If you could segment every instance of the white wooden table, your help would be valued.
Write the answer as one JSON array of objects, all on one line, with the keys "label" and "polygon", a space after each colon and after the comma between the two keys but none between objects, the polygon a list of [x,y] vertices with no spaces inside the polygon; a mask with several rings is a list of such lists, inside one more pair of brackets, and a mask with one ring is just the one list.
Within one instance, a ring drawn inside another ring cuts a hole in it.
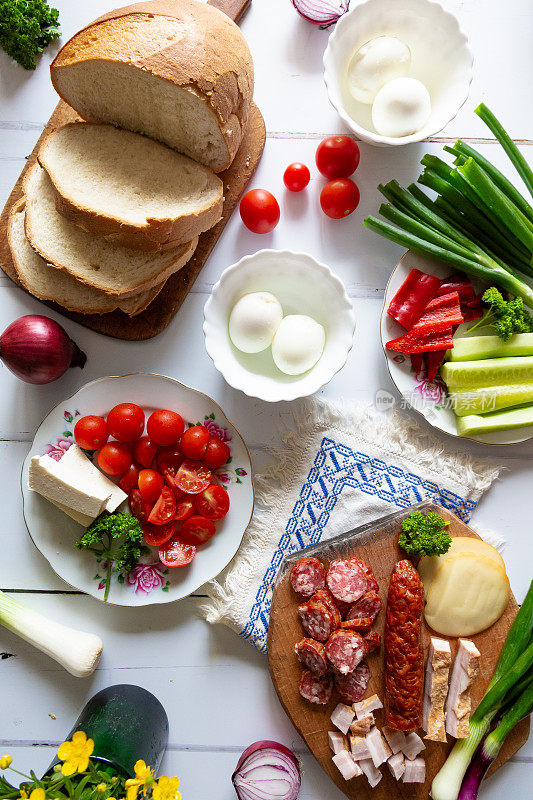
[{"label": "white wooden table", "polygon": [[[323,392],[324,396],[372,400],[378,387],[393,391],[378,338],[378,321],[386,281],[402,250],[361,228],[361,218],[378,208],[377,184],[394,176],[405,182],[415,178],[423,151],[440,152],[443,143],[459,136],[472,142],[515,180],[514,174],[472,109],[482,100],[487,101],[533,161],[533,117],[530,110],[532,8],[529,0],[442,0],[458,16],[475,52],[475,77],[467,104],[433,143],[378,150],[361,145],[361,164],[355,176],[361,192],[360,209],[347,220],[335,223],[318,212],[319,179],[315,169],[309,189],[300,196],[286,196],[281,178],[286,164],[298,159],[314,166],[314,151],[322,136],[342,131],[342,125],[328,102],[322,80],[322,54],[329,36],[299,18],[288,0],[255,0],[242,25],[256,64],[256,100],[265,117],[269,138],[253,185],[271,189],[280,200],[283,218],[273,234],[260,237],[247,232],[235,213],[182,308],[167,330],[155,340],[136,344],[106,339],[57,316],[89,357],[84,372],[73,370],[51,386],[26,386],[0,365],[0,463],[2,516],[0,562],[0,587],[59,621],[101,634],[105,645],[101,664],[90,680],[77,680],[10,633],[0,628],[0,751],[11,753],[19,769],[44,769],[87,698],[99,689],[116,682],[136,682],[157,694],[170,717],[170,744],[163,766],[167,772],[181,776],[183,800],[228,800],[235,796],[229,779],[239,754],[250,742],[263,738],[280,739],[303,756],[304,773],[301,800],[341,800],[340,794],[310,756],[279,705],[269,679],[265,658],[225,628],[209,626],[197,617],[194,596],[177,604],[134,610],[113,608],[67,589],[30,542],[21,514],[20,467],[36,428],[49,409],[86,382],[100,376],[147,369],[177,377],[214,397],[239,427],[252,451],[256,471],[266,460],[265,444],[277,441],[277,423],[289,404],[268,405],[248,398],[226,386],[205,353],[201,326],[203,305],[212,286],[224,268],[246,254],[264,247],[303,249],[332,266],[346,284],[357,314],[356,342],[346,365]],[[491,527],[507,538],[505,557],[515,596],[522,601],[531,576],[531,500],[533,443],[497,449],[456,441],[457,449],[498,459],[507,468],[474,513],[473,523]],[[0,52],[0,199],[2,205],[56,102],[48,68],[54,49],[48,50],[34,74],[25,72]],[[531,796],[533,741],[483,788],[483,799],[496,800],[502,793],[520,800]],[[64,42],[78,29],[113,5],[113,0],[58,0]],[[52,313],[1,276],[0,281],[0,331],[23,313]]]}]

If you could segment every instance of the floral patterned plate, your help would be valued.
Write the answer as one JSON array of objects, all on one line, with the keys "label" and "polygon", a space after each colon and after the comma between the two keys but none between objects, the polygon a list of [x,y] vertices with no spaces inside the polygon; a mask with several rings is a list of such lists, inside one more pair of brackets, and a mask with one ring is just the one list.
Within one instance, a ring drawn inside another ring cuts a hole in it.
[{"label": "floral patterned plate", "polygon": [[115,605],[136,606],[170,602],[186,597],[220,573],[236,553],[253,512],[254,496],[250,455],[242,438],[217,404],[208,396],[169,377],[148,373],[136,374],[101,378],[86,385],[51,411],[39,426],[22,470],[23,511],[29,533],[34,543],[58,575],[73,587],[100,600],[104,596],[106,564],[97,562],[93,553],[78,550],[74,545],[83,532],[83,528],[38,494],[28,488],[29,463],[32,456],[47,453],[58,460],[73,442],[73,430],[77,420],[87,414],[105,415],[118,402],[131,401],[143,407],[147,416],[156,408],[167,408],[178,411],[188,423],[205,425],[215,434],[228,442],[231,452],[230,463],[214,472],[214,478],[227,489],[230,497],[230,511],[225,519],[217,523],[217,534],[199,550],[190,566],[170,570],[159,561],[156,548],[150,548],[150,554],[142,557],[134,570],[126,574],[113,573],[108,602]]},{"label": "floral patterned plate", "polygon": [[[411,270],[416,268],[443,278],[451,274],[452,269],[416,254],[407,251],[393,271],[386,288],[380,326],[382,343],[391,379],[402,397],[401,405],[412,408],[423,416],[435,428],[455,437],[462,438],[469,438],[480,443],[492,445],[506,445],[525,441],[533,437],[533,426],[520,429],[483,434],[473,437],[459,437],[456,427],[456,418],[447,395],[446,385],[438,375],[434,380],[427,380],[425,368],[418,374],[412,369],[410,356],[387,350],[384,344],[404,333],[404,329],[387,315],[386,311],[393,297]],[[377,399],[381,405],[394,402],[387,393],[380,392]],[[473,279],[474,288],[477,292],[483,287]],[[458,334],[462,333],[459,327]]]}]

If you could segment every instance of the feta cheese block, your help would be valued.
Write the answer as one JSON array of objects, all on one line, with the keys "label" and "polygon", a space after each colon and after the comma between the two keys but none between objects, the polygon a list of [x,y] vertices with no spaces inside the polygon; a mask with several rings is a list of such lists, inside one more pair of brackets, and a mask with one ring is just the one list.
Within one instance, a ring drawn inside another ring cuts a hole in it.
[{"label": "feta cheese block", "polygon": [[459,639],[458,648],[453,667],[446,706],[446,732],[457,738],[467,738],[469,734],[469,722],[471,711],[471,698],[470,694],[472,685],[478,673],[480,660],[480,652],[471,640]]},{"label": "feta cheese block", "polygon": [[382,709],[383,705],[378,696],[375,694],[361,701],[353,704],[353,709],[358,720],[359,719],[376,710]]},{"label": "feta cheese block", "polygon": [[404,732],[395,730],[383,725],[382,732],[393,754],[403,753],[403,749],[406,745],[406,736]]},{"label": "feta cheese block", "polygon": [[368,733],[375,723],[374,715],[370,713],[358,720],[353,721],[350,726],[350,732],[355,736],[364,736]]},{"label": "feta cheese block", "polygon": [[85,528],[87,528],[93,521],[93,517],[81,513],[74,510],[63,504],[50,499],[51,498],[45,498],[59,509],[68,516]]},{"label": "feta cheese block", "polygon": [[387,765],[390,771],[394,778],[398,781],[403,775],[405,771],[405,759],[402,753],[398,752],[390,756],[387,761]]},{"label": "feta cheese block", "polygon": [[445,714],[445,705],[448,692],[449,673],[451,665],[451,649],[447,640],[431,637],[427,660],[423,707],[423,728],[426,732],[426,739],[434,741],[446,742]]},{"label": "feta cheese block", "polygon": [[349,738],[352,757],[357,761],[364,759],[370,759],[371,755],[366,738],[362,736],[350,736]]},{"label": "feta cheese block", "polygon": [[332,722],[343,734],[347,734],[350,726],[354,718],[354,712],[351,707],[339,702],[333,711],[330,718]]},{"label": "feta cheese block", "polygon": [[328,740],[330,748],[335,755],[343,750],[348,751],[348,741],[346,736],[339,732],[335,731],[328,731]]},{"label": "feta cheese block", "polygon": [[365,739],[370,753],[371,758],[376,768],[385,762],[393,753],[377,727],[373,727],[370,732],[366,735]]},{"label": "feta cheese block", "polygon": [[358,765],[351,757],[348,751],[341,751],[333,756],[332,759],[335,764],[341,773],[341,774],[345,780],[349,780],[362,774],[362,770]]},{"label": "feta cheese block", "polygon": [[379,783],[382,778],[382,774],[374,765],[371,759],[363,760],[358,762],[361,769],[366,776],[371,787],[373,788]]},{"label": "feta cheese block", "polygon": [[406,759],[405,763],[405,768],[402,779],[404,783],[424,783],[426,771],[425,768],[425,762],[423,758],[417,758],[411,761]]},{"label": "feta cheese block", "polygon": [[413,760],[426,748],[422,740],[416,733],[412,732],[407,734],[405,744],[402,750],[403,753],[408,760]]}]

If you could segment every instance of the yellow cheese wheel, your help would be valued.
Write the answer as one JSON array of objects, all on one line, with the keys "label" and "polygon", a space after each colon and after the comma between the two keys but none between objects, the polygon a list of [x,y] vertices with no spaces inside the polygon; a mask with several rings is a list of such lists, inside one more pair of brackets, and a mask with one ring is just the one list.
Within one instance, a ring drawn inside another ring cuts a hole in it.
[{"label": "yellow cheese wheel", "polygon": [[426,600],[428,594],[429,588],[438,571],[446,559],[461,552],[469,552],[482,554],[492,559],[505,570],[505,564],[501,555],[494,547],[482,540],[474,537],[454,537],[452,541],[451,545],[447,553],[440,556],[423,556],[420,560],[417,568],[422,581],[424,585]]},{"label": "yellow cheese wheel", "polygon": [[424,614],[428,625],[435,631],[445,636],[464,637],[473,635],[489,627],[500,618],[508,604],[510,595],[510,584],[504,569],[492,559],[483,554],[464,552],[447,558],[438,571],[429,588]]}]

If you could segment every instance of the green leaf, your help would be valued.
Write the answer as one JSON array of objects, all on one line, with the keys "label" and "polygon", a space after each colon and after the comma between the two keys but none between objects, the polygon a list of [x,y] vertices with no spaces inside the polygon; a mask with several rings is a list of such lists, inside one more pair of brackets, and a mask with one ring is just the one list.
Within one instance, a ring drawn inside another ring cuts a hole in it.
[{"label": "green leaf", "polygon": [[73,436],[72,432],[67,430],[65,431],[63,431],[63,436],[67,437],[68,438]]}]

